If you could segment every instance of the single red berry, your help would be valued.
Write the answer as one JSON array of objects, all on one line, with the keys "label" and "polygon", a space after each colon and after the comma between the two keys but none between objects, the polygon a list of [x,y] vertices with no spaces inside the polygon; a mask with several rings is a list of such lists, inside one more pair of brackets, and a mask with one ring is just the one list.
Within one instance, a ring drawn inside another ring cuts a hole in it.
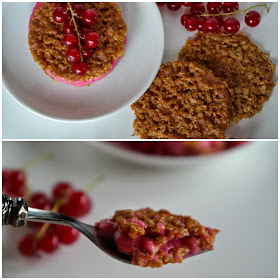
[{"label": "single red berry", "polygon": [[92,28],[89,26],[87,26],[83,25],[82,27],[81,25],[80,32],[81,36],[84,37],[87,33],[92,32],[93,32]]},{"label": "single red berry", "polygon": [[207,9],[210,15],[211,14],[217,14],[222,11],[222,2],[208,2],[207,5]]},{"label": "single red berry", "polygon": [[220,25],[218,20],[214,18],[209,18],[209,20],[208,18],[204,24],[204,31],[207,32],[215,33],[216,32],[220,29]]},{"label": "single red berry", "polygon": [[88,196],[82,191],[75,191],[71,196],[68,202],[64,204],[60,207],[60,211],[62,214],[69,215],[69,216],[77,218],[86,214],[90,211],[91,207],[91,202]]},{"label": "single red berry", "polygon": [[81,57],[80,51],[76,48],[69,48],[66,52],[66,56],[67,60],[71,63],[74,63],[80,61]]},{"label": "single red berry", "polygon": [[189,31],[193,31],[197,30],[198,26],[198,20],[195,18],[190,18],[186,21],[185,26],[185,28]]},{"label": "single red berry", "polygon": [[93,53],[93,49],[88,47],[85,45],[83,47],[82,55],[84,59],[88,59],[92,57]]},{"label": "single red berry", "polygon": [[167,4],[167,8],[172,11],[176,11],[180,9],[181,7],[181,3],[179,2],[170,2],[168,3]]},{"label": "single red berry", "polygon": [[85,25],[90,26],[91,26],[97,23],[98,21],[98,16],[96,12],[92,9],[89,9],[85,10],[82,14],[82,21]]},{"label": "single red berry", "polygon": [[78,17],[81,17],[83,12],[84,12],[85,9],[83,4],[79,3],[73,3],[72,6],[72,8],[75,13]]},{"label": "single red berry", "polygon": [[64,7],[64,9],[67,5],[67,2],[55,2],[55,7]]},{"label": "single red berry", "polygon": [[58,182],[53,186],[52,193],[52,197],[54,201],[58,200],[60,198],[68,198],[72,195],[73,191],[73,187],[71,183],[67,182]]},{"label": "single red berry", "polygon": [[181,18],[181,23],[184,27],[188,19],[194,17],[190,14],[184,14]]},{"label": "single red berry", "polygon": [[230,18],[226,19],[223,26],[224,26],[224,28],[225,32],[230,33],[232,33],[233,34],[238,32],[240,28],[240,24],[238,20],[234,18]]},{"label": "single red berry", "polygon": [[27,234],[21,239],[18,245],[18,249],[20,253],[26,256],[31,256],[35,255],[38,250],[38,243],[37,241],[32,234]]},{"label": "single red berry", "polygon": [[59,244],[58,239],[58,238],[55,234],[51,234],[47,232],[46,232],[43,237],[39,240],[38,245],[39,249],[47,253],[52,253],[57,249]]},{"label": "single red berry", "polygon": [[76,47],[78,45],[78,41],[77,36],[76,36],[73,34],[65,34],[62,39],[62,42],[65,46],[70,47]]},{"label": "single red berry", "polygon": [[100,41],[100,39],[99,35],[95,32],[92,31],[92,32],[87,33],[85,36],[84,41],[86,46],[90,48],[95,48],[99,45]]},{"label": "single red berry", "polygon": [[239,6],[238,2],[224,2],[222,8],[225,14],[226,13],[231,13],[239,10]]},{"label": "single red berry", "polygon": [[73,72],[77,75],[84,75],[86,73],[87,69],[87,65],[84,61],[80,61],[80,62],[73,63],[72,68]]},{"label": "single red berry", "polygon": [[63,28],[63,32],[67,34],[73,34],[75,29],[75,27],[73,23],[71,21],[71,24],[68,20],[68,22],[65,22]]},{"label": "single red berry", "polygon": [[6,193],[12,197],[21,196],[21,197],[25,195],[25,188],[26,178],[25,173],[21,170],[16,169],[12,170],[8,170],[4,172],[3,178],[2,186]]},{"label": "single red berry", "polygon": [[163,6],[167,3],[164,2],[156,2],[158,6]]},{"label": "single red berry", "polygon": [[201,17],[197,19],[198,23],[198,25],[197,30],[202,31],[204,31],[204,25],[207,20],[207,18],[205,17]]},{"label": "single red berry", "polygon": [[66,244],[70,244],[74,242],[78,239],[79,235],[79,231],[73,228],[65,226],[57,226],[56,229],[56,235],[58,238],[59,243]]},{"label": "single red berry", "polygon": [[248,11],[250,12],[246,13],[245,18],[245,23],[250,27],[255,27],[260,23],[261,19],[261,17],[259,13],[255,11]]},{"label": "single red berry", "polygon": [[49,210],[51,204],[49,200],[45,194],[41,192],[35,192],[33,193],[32,194],[30,198],[29,205],[29,206],[33,208],[36,208],[45,210]]},{"label": "single red berry", "polygon": [[222,28],[224,23],[224,19],[222,15],[218,16],[216,16],[215,19],[218,20],[219,24],[219,29],[221,29]]},{"label": "single red berry", "polygon": [[66,11],[65,7],[60,7],[62,6],[55,8],[53,11],[52,16],[54,21],[58,23],[63,23],[67,21],[68,17],[68,13]]},{"label": "single red berry", "polygon": [[183,2],[182,5],[186,7],[191,7],[193,3],[194,2]]},{"label": "single red berry", "polygon": [[17,170],[17,169],[15,170],[11,170],[9,176],[9,180],[10,184],[16,186],[14,187],[24,186],[26,181],[26,177],[24,172],[21,170]]},{"label": "single red berry", "polygon": [[200,15],[205,12],[205,7],[200,3],[195,3],[195,4],[191,6],[191,14],[196,15]]}]

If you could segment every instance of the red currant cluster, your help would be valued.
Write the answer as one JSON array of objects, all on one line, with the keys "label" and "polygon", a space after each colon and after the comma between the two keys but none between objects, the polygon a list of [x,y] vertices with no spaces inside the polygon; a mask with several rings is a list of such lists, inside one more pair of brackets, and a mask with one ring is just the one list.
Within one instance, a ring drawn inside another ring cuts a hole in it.
[{"label": "red currant cluster", "polygon": [[[52,193],[50,198],[43,192],[32,192],[27,188],[26,175],[23,170],[15,169],[2,169],[2,188],[3,192],[12,197],[20,196],[26,198],[30,207],[46,210],[50,210],[64,214],[75,218],[79,218],[87,214],[91,210],[92,204],[90,199],[84,191],[79,190],[75,190],[71,183],[67,182],[59,182],[54,185],[52,189]],[[78,231],[72,228],[64,226],[28,222],[32,225],[32,233],[26,235],[19,241],[18,248],[21,253],[26,256],[33,256],[40,250],[44,252],[51,253],[55,251],[58,248],[59,244],[71,244],[76,241],[79,235]]]},{"label": "red currant cluster", "polygon": [[86,9],[82,3],[58,2],[60,3],[55,3],[55,8],[52,15],[54,21],[58,23],[64,23],[63,29],[64,33],[62,40],[62,42],[68,49],[66,53],[66,57],[69,62],[72,63],[72,69],[74,73],[78,75],[82,75],[86,73],[87,69],[87,65],[85,61],[90,58],[93,54],[93,49],[99,45],[100,39],[99,35],[92,30],[91,26],[95,25],[98,21],[98,16],[96,12],[92,9]]},{"label": "red currant cluster", "polygon": [[183,6],[190,8],[190,12],[185,14],[181,18],[181,24],[189,31],[199,31],[210,32],[214,33],[218,31],[223,27],[224,31],[228,33],[235,33],[239,31],[240,27],[240,22],[236,18],[232,17],[228,17],[240,12],[244,12],[245,16],[245,22],[248,26],[253,27],[257,26],[261,22],[261,17],[259,13],[255,11],[247,11],[255,7],[262,6],[268,9],[267,5],[257,5],[244,10],[239,10],[239,6],[238,2],[207,2],[207,8],[208,14],[205,14],[206,9],[202,2],[171,2],[167,3],[163,2],[157,2],[157,6],[163,6],[166,4],[168,9],[172,11],[177,11]]}]

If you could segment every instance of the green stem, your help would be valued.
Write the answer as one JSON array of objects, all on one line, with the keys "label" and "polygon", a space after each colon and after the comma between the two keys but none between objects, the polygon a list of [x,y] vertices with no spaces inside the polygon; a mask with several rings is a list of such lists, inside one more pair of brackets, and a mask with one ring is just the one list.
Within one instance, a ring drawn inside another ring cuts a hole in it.
[{"label": "green stem", "polygon": [[244,12],[245,15],[247,11],[257,7],[264,7],[266,8],[268,13],[269,13],[269,9],[267,5],[268,4],[260,4],[262,5],[257,5],[247,8],[248,9],[238,10],[230,13],[226,13],[212,14],[205,14],[203,13],[199,16],[208,16],[212,17],[219,16],[228,16],[233,15],[237,13]]}]

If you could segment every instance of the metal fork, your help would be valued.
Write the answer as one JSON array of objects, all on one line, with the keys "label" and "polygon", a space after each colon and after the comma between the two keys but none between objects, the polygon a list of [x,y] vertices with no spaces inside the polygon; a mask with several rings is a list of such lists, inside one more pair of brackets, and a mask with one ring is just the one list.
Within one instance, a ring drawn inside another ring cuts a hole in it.
[{"label": "metal fork", "polygon": [[42,210],[29,207],[27,203],[24,199],[20,197],[12,198],[6,195],[7,194],[2,194],[2,225],[10,225],[14,227],[21,227],[27,224],[28,221],[46,223],[57,224],[67,226],[74,228],[86,236],[90,240],[100,249],[108,255],[120,261],[128,264],[132,264],[132,257],[128,255],[120,253],[117,249],[116,245],[105,240],[100,236],[96,227],[83,223],[75,219],[65,215],[58,213],[50,211]]}]

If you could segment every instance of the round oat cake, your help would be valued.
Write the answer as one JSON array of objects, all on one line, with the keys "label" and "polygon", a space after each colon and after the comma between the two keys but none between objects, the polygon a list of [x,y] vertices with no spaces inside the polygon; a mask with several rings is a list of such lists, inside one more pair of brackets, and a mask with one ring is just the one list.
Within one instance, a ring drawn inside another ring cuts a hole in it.
[{"label": "round oat cake", "polygon": [[187,40],[185,45],[179,53],[179,61],[193,61],[202,64],[213,71],[215,75],[225,81],[231,89],[233,89],[235,95],[232,101],[234,109],[232,119],[236,123],[244,118],[251,118],[257,113],[261,111],[263,105],[269,98],[275,84],[272,79],[275,67],[269,60],[269,56],[260,50],[256,45],[252,43],[248,37],[241,33],[237,34],[221,33],[210,33],[198,32],[193,40]]},{"label": "round oat cake", "polygon": [[100,38],[100,42],[97,48],[95,48],[92,57],[87,60],[87,72],[81,76],[77,75],[72,72],[72,64],[68,62],[65,56],[67,47],[62,44],[63,30],[63,24],[57,23],[52,19],[52,13],[55,8],[55,3],[48,3],[38,2],[34,8],[33,12],[30,19],[28,40],[30,50],[34,59],[43,69],[49,76],[58,81],[77,86],[85,86],[103,78],[113,70],[119,60],[123,56],[125,49],[127,32],[127,28],[122,16],[120,8],[116,3],[108,2],[95,2],[83,3],[86,9],[94,9],[98,15],[98,23],[91,27],[93,31],[99,34]]},{"label": "round oat cake", "polygon": [[162,64],[156,77],[152,84],[143,96],[132,105],[136,118],[134,122],[134,126],[135,134],[144,139],[198,139],[225,138],[225,131],[229,127],[230,123],[232,107],[230,92],[225,82],[214,76],[212,72],[204,67],[192,62],[181,62],[177,61],[172,63]]}]

